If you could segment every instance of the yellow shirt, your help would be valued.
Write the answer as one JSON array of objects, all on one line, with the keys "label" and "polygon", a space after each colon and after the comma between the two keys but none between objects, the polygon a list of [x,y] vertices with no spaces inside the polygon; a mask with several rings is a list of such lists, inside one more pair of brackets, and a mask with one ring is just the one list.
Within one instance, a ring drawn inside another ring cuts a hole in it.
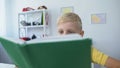
[{"label": "yellow shirt", "polygon": [[104,66],[108,57],[108,56],[101,52],[96,49],[97,48],[92,47],[92,60],[93,62]]}]

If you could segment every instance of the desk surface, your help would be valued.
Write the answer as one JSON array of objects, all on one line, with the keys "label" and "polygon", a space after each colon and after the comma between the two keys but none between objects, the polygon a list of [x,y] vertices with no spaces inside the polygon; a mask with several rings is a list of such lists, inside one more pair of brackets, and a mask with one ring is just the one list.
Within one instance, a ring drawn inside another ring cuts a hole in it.
[{"label": "desk surface", "polygon": [[[10,64],[0,63],[0,68],[15,68],[15,65],[14,64]],[[93,62],[91,65],[92,67],[90,68],[94,68]]]},{"label": "desk surface", "polygon": [[15,65],[11,64],[0,63],[0,68],[15,68]]}]

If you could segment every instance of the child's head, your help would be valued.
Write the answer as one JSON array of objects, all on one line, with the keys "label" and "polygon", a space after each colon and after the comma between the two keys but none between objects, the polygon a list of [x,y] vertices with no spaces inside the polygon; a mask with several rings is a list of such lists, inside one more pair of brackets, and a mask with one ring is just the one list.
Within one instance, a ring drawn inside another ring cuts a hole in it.
[{"label": "child's head", "polygon": [[58,33],[62,35],[74,33],[78,33],[79,34],[82,36],[83,36],[84,32],[82,29],[82,23],[80,18],[77,14],[73,13],[70,12],[70,13],[63,14],[63,15],[59,17],[57,22],[58,26],[57,24],[58,28]]}]

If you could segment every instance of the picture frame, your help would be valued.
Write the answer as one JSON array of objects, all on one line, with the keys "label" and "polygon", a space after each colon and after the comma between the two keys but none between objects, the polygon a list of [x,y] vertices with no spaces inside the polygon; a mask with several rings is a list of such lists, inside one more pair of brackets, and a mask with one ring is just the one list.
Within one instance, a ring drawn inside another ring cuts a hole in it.
[{"label": "picture frame", "polygon": [[94,13],[96,14],[91,14],[91,24],[106,24],[106,13]]},{"label": "picture frame", "polygon": [[70,7],[62,7],[61,10],[61,14],[68,13],[69,12],[73,12],[74,10],[73,6],[68,6]]}]

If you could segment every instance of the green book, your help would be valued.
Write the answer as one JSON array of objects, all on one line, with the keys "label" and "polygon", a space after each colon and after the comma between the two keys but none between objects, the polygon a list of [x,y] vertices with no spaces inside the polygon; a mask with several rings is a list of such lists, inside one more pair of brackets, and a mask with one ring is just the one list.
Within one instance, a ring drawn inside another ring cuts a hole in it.
[{"label": "green book", "polygon": [[0,37],[0,41],[3,46],[14,63],[14,64],[18,66],[18,68],[91,68],[91,50],[92,40],[89,38],[87,38],[81,39],[80,36],[76,35],[67,35],[65,36],[60,36],[48,37],[40,39],[36,39],[28,41],[24,41],[19,39],[15,39],[6,37]]}]

